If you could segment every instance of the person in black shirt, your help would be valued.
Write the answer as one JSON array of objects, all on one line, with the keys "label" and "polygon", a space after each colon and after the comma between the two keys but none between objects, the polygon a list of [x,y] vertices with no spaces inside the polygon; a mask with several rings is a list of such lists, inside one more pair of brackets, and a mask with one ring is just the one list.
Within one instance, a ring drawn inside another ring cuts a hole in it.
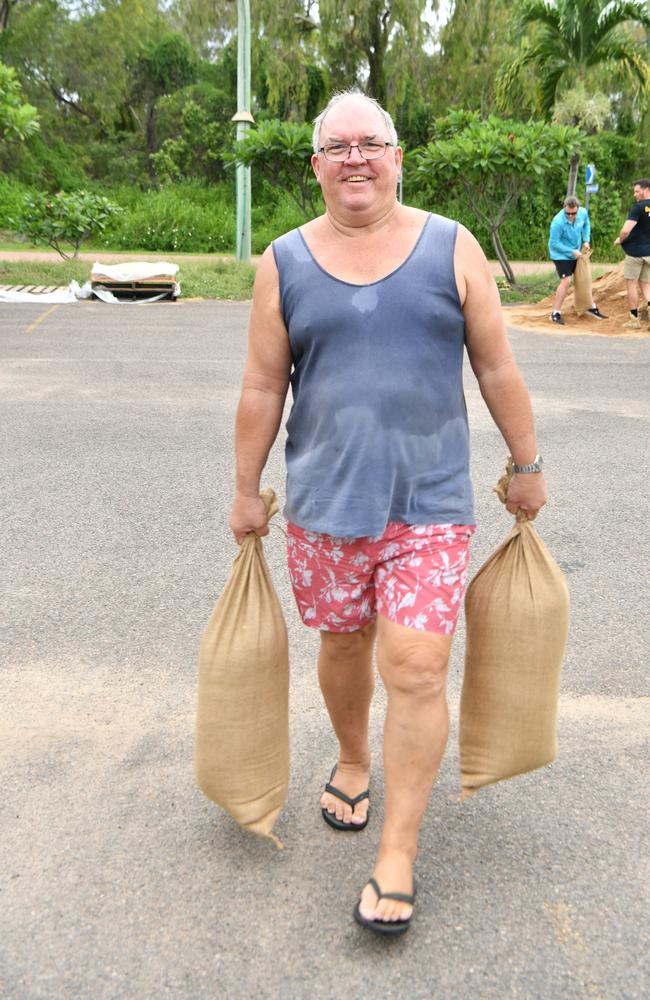
[{"label": "person in black shirt", "polygon": [[[642,320],[648,323],[648,307],[650,307],[650,179],[644,178],[634,182],[634,193],[635,203],[614,244],[621,245],[625,253],[624,274],[627,284],[628,303],[631,317],[624,327],[634,329],[640,329]],[[639,309],[639,285],[645,303]]]}]

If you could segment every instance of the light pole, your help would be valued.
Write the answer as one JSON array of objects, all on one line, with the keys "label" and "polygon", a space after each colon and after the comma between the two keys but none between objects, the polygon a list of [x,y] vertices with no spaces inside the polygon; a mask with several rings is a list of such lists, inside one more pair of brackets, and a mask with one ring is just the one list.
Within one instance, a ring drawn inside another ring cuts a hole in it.
[{"label": "light pole", "polygon": [[[250,111],[250,9],[249,0],[237,0],[238,16],[237,112],[231,119],[237,123],[237,142],[245,137],[250,126],[254,121]],[[236,256],[238,261],[249,262],[251,255],[251,174],[249,165],[237,164],[236,171]]]}]

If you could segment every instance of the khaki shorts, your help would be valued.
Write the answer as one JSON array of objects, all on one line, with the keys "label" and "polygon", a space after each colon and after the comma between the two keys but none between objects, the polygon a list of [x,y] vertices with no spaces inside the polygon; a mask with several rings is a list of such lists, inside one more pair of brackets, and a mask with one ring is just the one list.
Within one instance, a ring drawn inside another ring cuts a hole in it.
[{"label": "khaki shorts", "polygon": [[635,257],[626,255],[624,259],[624,278],[627,280],[639,280],[650,283],[650,256]]}]

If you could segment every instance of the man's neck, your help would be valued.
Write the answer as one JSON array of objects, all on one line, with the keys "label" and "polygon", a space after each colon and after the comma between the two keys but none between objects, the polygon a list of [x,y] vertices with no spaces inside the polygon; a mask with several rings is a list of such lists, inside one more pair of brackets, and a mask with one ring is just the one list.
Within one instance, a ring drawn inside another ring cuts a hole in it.
[{"label": "man's neck", "polygon": [[352,239],[370,236],[384,231],[393,224],[401,213],[402,206],[395,200],[381,215],[373,215],[371,219],[364,213],[351,217],[347,215],[338,217],[328,209],[323,218],[327,225],[339,236]]}]

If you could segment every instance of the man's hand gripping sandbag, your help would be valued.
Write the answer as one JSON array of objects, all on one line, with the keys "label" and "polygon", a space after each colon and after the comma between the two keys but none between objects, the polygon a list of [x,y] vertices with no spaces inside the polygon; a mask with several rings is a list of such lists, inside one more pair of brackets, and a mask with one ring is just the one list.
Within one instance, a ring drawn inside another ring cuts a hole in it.
[{"label": "man's hand gripping sandbag", "polygon": [[[468,587],[465,600],[467,633],[465,667],[460,710],[460,751],[462,799],[484,786],[540,767],[554,760],[557,752],[556,729],[560,674],[569,624],[569,593],[564,576],[523,511],[517,511],[516,522],[510,534],[482,566]],[[495,491],[504,504],[511,474],[511,460]]]},{"label": "man's hand gripping sandbag", "polygon": [[[289,672],[287,632],[281,608],[271,580],[260,537],[252,532],[244,538],[227,582],[207,625],[200,645],[196,747],[196,772],[199,786],[206,795],[229,812],[243,828],[272,839],[281,846],[271,830],[287,795],[289,772],[288,705]],[[261,493],[269,519],[279,510],[274,490],[268,489]]]}]

